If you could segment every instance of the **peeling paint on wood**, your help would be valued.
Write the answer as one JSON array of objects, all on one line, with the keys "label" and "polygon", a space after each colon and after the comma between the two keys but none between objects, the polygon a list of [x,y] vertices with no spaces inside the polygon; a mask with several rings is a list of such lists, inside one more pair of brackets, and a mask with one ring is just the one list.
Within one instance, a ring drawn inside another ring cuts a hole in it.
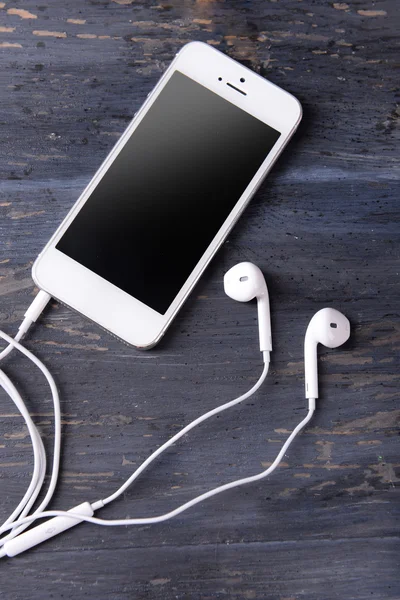
[{"label": "peeling paint on wood", "polygon": [[34,211],[26,213],[17,211],[10,211],[9,215],[11,219],[16,220],[28,218],[42,214],[46,211],[43,210],[41,211]]},{"label": "peeling paint on wood", "polygon": [[387,15],[387,12],[383,10],[358,10],[357,13],[362,16],[372,17],[385,16]]},{"label": "peeling paint on wood", "polygon": [[32,33],[37,36],[45,37],[66,38],[67,36],[68,35],[64,32],[53,31],[45,30],[34,30]]},{"label": "peeling paint on wood", "polygon": [[22,45],[18,43],[2,42],[0,42],[0,47],[7,48],[22,48]]},{"label": "peeling paint on wood", "polygon": [[77,34],[76,37],[84,39],[94,39],[98,37],[96,34],[92,34],[88,33],[84,34],[85,33],[81,34]]},{"label": "peeling paint on wood", "polygon": [[7,14],[19,16],[22,19],[38,19],[37,15],[32,13],[27,10],[14,8],[11,8],[7,10]]}]

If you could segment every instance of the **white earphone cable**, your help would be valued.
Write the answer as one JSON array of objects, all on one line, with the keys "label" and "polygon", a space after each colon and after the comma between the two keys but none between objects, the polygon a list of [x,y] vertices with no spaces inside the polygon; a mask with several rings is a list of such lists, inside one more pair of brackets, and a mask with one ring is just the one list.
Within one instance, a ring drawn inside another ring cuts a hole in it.
[{"label": "white earphone cable", "polygon": [[[55,437],[52,475],[48,491],[45,498],[35,512],[27,517],[27,513],[35,501],[41,489],[45,475],[46,461],[43,444],[39,434],[19,393],[4,372],[0,371],[0,384],[10,396],[26,421],[32,441],[34,452],[34,470],[30,486],[20,503],[0,529],[0,535],[11,528],[12,532],[0,540],[0,557],[6,554],[1,547],[22,532],[30,522],[45,515],[43,510],[47,505],[53,494],[57,480],[60,450],[61,430],[60,424],[61,420],[58,393],[52,376],[40,360],[15,339],[0,331],[0,336],[10,344],[7,349],[15,347],[37,365],[44,374],[50,386],[53,397],[55,417]],[[131,476],[117,491],[110,496],[93,504],[93,511],[118,498],[159,455],[197,425],[209,418],[247,399],[258,390],[267,376],[269,365],[269,352],[263,352],[264,366],[261,376],[251,389],[239,397],[216,408],[199,417],[185,427],[153,453]],[[60,515],[64,511],[58,511]]]},{"label": "white earphone cable", "polygon": [[[50,295],[42,290],[40,290],[26,311],[22,322],[14,339],[14,341],[19,342],[28,331],[31,325],[35,322],[51,299]],[[16,345],[9,343],[9,345],[0,352],[0,361],[6,357]]]},{"label": "white earphone cable", "polygon": [[[191,430],[202,422],[219,413],[246,400],[257,391],[264,381],[268,373],[269,365],[269,359],[264,365],[263,371],[259,379],[250,390],[237,398],[211,410],[196,419],[187,425],[150,455],[141,465],[117,491],[108,497],[100,501],[103,506],[113,501],[119,497],[139,476],[157,457],[163,452]],[[98,503],[95,503],[96,507],[93,507],[95,511]]]},{"label": "white earphone cable", "polygon": [[[46,456],[44,446],[39,433],[31,418],[23,400],[15,386],[4,372],[0,369],[0,385],[11,398],[25,420],[32,442],[34,457],[34,468],[30,484],[22,499],[16,508],[4,523],[13,528],[12,532],[0,540],[0,547],[9,540],[15,537],[24,530],[26,526],[18,527],[17,518],[21,519],[26,516],[36,500],[42,488],[46,472]],[[49,295],[40,291],[26,313],[24,321],[20,327],[15,340],[0,330],[0,335],[9,345],[0,353],[0,360],[6,357],[12,349],[16,348],[31,360],[44,374],[49,384],[51,390],[54,408],[55,429],[54,442],[54,450],[52,470],[49,486],[44,498],[33,514],[41,512],[45,509],[52,497],[56,486],[58,476],[61,442],[61,422],[60,403],[57,389],[53,377],[43,363],[32,353],[18,342],[28,330],[30,326],[38,317],[50,299]]]},{"label": "white earphone cable", "polygon": [[34,468],[30,484],[24,496],[19,504],[7,520],[6,523],[12,523],[20,514],[20,517],[25,516],[31,505],[30,501],[34,502],[39,493],[45,476],[46,462],[45,451],[42,440],[35,425],[32,420],[27,409],[15,387],[3,371],[0,371],[0,384],[13,401],[24,419],[28,429],[32,442],[34,457]]},{"label": "white earphone cable", "polygon": [[[27,524],[39,518],[52,517],[67,517],[72,520],[88,522],[104,526],[119,526],[136,525],[153,524],[168,520],[197,504],[211,497],[230,489],[265,478],[273,472],[278,466],[290,445],[298,434],[310,420],[314,412],[315,404],[312,399],[306,416],[295,428],[289,436],[275,459],[268,469],[255,475],[240,479],[223,485],[208,491],[200,495],[169,512],[155,517],[127,519],[116,519],[111,520],[101,519],[83,514],[63,511],[47,511],[24,518],[18,521],[17,524]],[[0,534],[10,528],[10,525],[0,527]],[[97,503],[93,503],[92,507],[95,511],[95,505],[98,504],[97,508],[101,508],[100,501]],[[0,557],[5,555],[5,552],[0,550]]]},{"label": "white earphone cable", "polygon": [[[268,469],[258,474],[228,483],[211,490],[197,497],[168,513],[155,517],[132,519],[108,520],[100,519],[78,514],[72,514],[65,511],[52,511],[40,512],[39,508],[33,515],[19,519],[10,526],[9,519],[0,529],[0,534],[13,527],[27,524],[38,518],[54,516],[67,516],[72,519],[81,520],[108,526],[117,525],[129,525],[157,523],[171,518],[177,515],[198,503],[222,492],[266,477],[276,469],[289,446],[295,437],[311,418],[315,408],[310,408],[307,415],[292,432],[274,461]],[[250,397],[262,384],[268,373],[269,362],[266,362],[261,376],[254,386],[247,392],[238,398],[216,408],[194,420],[164,444],[147,459],[115,493],[105,499],[92,504],[92,508],[95,510],[113,501],[123,493],[145,469],[157,457],[180,438],[200,423],[214,415],[235,405]],[[31,353],[7,335],[0,332],[2,337],[25,354],[30,357]],[[41,362],[35,357],[35,365]],[[46,368],[42,365],[41,371],[45,372]]]},{"label": "white earphone cable", "polygon": [[[0,360],[6,356],[13,348],[17,349],[32,361],[44,374],[49,384],[53,396],[55,428],[53,464],[49,487],[45,497],[33,514],[28,514],[42,488],[46,469],[46,457],[42,440],[18,391],[4,372],[0,370],[0,385],[9,395],[25,419],[32,442],[34,454],[34,469],[29,487],[18,506],[0,528],[0,535],[11,529],[11,532],[0,540],[0,557],[7,555],[7,546],[10,547],[11,556],[37,544],[81,521],[86,521],[105,526],[115,526],[149,524],[165,521],[181,513],[202,501],[230,489],[265,478],[276,469],[293,440],[311,418],[315,409],[315,400],[310,398],[308,414],[295,428],[286,441],[271,466],[260,473],[219,486],[198,496],[169,512],[158,516],[129,519],[106,520],[93,517],[93,512],[117,499],[159,455],[170,447],[193,428],[209,418],[247,399],[257,391],[267,377],[269,366],[269,351],[263,351],[264,367],[261,376],[251,389],[237,398],[211,410],[196,419],[183,428],[148,457],[132,475],[112,495],[91,504],[79,505],[90,512],[84,514],[76,506],[73,513],[65,511],[44,511],[54,492],[58,476],[61,438],[61,418],[59,397],[53,377],[43,363],[33,354],[18,342],[38,316],[51,297],[40,291],[34,302],[28,311],[15,340],[0,330],[0,337],[10,344],[0,354]],[[46,533],[38,527],[20,536],[21,532],[32,522],[45,517],[62,517],[63,524],[54,522],[56,533],[46,527]],[[16,545],[22,546],[16,551]],[[66,525],[64,517],[68,517]]]}]

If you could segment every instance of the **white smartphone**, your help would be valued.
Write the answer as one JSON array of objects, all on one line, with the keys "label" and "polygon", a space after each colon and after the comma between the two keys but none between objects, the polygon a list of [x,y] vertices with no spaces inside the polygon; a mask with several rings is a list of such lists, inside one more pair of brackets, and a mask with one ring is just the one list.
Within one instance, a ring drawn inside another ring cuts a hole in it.
[{"label": "white smartphone", "polygon": [[159,341],[206,267],[295,130],[301,119],[301,106],[293,96],[206,44],[192,41],[182,48],[54,235],[34,263],[33,278],[37,286],[130,344],[142,348],[150,348]]}]

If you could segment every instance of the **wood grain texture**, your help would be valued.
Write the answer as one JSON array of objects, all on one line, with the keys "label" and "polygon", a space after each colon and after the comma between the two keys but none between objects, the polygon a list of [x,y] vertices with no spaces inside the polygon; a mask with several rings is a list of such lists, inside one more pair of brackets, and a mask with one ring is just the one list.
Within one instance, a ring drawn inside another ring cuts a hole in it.
[{"label": "wood grain texture", "polygon": [[[125,599],[226,598],[290,600],[399,599],[399,497],[399,236],[398,73],[398,7],[394,0],[335,3],[289,0],[140,2],[132,0],[66,0],[62,2],[1,2],[1,69],[0,328],[14,333],[35,291],[29,272],[33,261],[179,49],[188,40],[206,41],[295,94],[303,104],[304,117],[300,130],[218,254],[161,344],[145,354],[128,347],[65,307],[52,303],[26,342],[54,373],[62,397],[63,449],[61,477],[52,508],[66,508],[110,494],[148,454],[194,417],[250,388],[260,373],[255,305],[234,303],[222,293],[223,272],[240,260],[255,261],[265,273],[270,288],[274,343],[271,373],[260,392],[247,403],[199,427],[168,452],[120,500],[98,514],[116,518],[159,514],[218,484],[267,468],[290,430],[303,417],[303,337],[310,316],[322,306],[331,305],[346,313],[352,324],[352,338],[341,351],[320,350],[321,397],[314,420],[286,456],[282,467],[267,481],[230,492],[193,509],[170,522],[150,527],[103,529],[84,524],[16,559],[0,562],[0,597],[6,600],[61,598]],[[0,482],[2,515],[8,516],[29,483],[33,457],[26,429],[5,394],[0,394]],[[3,364],[27,399],[50,454],[53,438],[52,405],[44,380],[25,359],[13,354]]]}]

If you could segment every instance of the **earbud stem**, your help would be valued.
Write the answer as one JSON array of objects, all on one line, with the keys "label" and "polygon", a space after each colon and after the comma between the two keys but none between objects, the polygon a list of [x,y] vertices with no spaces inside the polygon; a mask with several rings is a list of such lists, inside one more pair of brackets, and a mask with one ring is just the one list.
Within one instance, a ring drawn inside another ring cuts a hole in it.
[{"label": "earbud stem", "polygon": [[310,337],[306,336],[304,346],[305,379],[305,395],[307,399],[311,398],[318,399],[318,380],[317,357],[317,343]]},{"label": "earbud stem", "polygon": [[270,313],[269,298],[267,290],[263,295],[258,298],[257,302],[258,314],[259,332],[260,348],[261,352],[272,351],[272,343],[271,326]]}]

